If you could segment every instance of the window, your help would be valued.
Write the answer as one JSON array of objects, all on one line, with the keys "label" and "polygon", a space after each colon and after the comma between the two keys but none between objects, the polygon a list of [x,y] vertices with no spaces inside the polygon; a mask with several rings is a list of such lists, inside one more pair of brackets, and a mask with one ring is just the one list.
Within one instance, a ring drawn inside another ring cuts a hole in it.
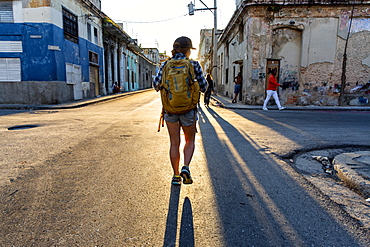
[{"label": "window", "polygon": [[73,14],[69,11],[67,9],[63,8],[63,23],[64,35],[65,39],[69,40],[75,43],[78,43],[78,20],[77,16]]},{"label": "window", "polygon": [[228,82],[229,78],[229,69],[227,68],[226,67],[225,76],[226,74],[225,83],[228,84],[229,80]]},{"label": "window", "polygon": [[0,41],[0,52],[23,52],[22,45],[22,41]]},{"label": "window", "polygon": [[87,23],[87,32],[88,40],[91,41],[92,41],[91,28],[91,24],[89,23]]},{"label": "window", "polygon": [[96,43],[94,44],[98,44],[98,30],[95,26],[94,28],[90,23],[87,23],[87,39],[91,42]]},{"label": "window", "polygon": [[98,32],[97,28],[94,27],[94,43],[97,44],[98,44]]},{"label": "window", "polygon": [[0,23],[12,23],[14,22],[13,13],[13,5],[12,1],[0,1]]},{"label": "window", "polygon": [[90,51],[89,52],[89,62],[93,64],[97,65],[99,64],[98,55],[97,53]]},{"label": "window", "polygon": [[21,71],[20,58],[0,58],[0,81],[3,82],[20,82],[21,80]]}]

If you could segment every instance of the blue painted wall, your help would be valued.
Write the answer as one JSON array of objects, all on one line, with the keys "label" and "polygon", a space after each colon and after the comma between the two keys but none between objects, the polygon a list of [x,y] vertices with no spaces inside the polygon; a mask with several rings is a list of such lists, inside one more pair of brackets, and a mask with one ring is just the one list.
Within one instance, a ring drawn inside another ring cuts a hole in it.
[{"label": "blue painted wall", "polygon": [[[79,43],[77,44],[65,39],[63,29],[52,24],[44,23],[0,23],[0,41],[22,41],[23,49],[23,53],[0,53],[0,57],[19,57],[21,60],[21,75],[22,81],[66,81],[66,63],[70,63],[80,65],[82,70],[82,81],[89,82],[89,50],[99,55],[100,77],[100,81],[103,82],[103,48],[96,45],[84,39],[79,38]],[[61,51],[48,49],[49,45],[59,47]]]}]

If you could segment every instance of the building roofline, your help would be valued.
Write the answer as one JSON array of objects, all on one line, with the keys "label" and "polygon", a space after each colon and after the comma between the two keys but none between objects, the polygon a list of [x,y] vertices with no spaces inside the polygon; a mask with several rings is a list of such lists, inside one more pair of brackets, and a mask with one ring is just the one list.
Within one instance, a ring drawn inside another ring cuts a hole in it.
[{"label": "building roofline", "polygon": [[[370,5],[370,0],[244,0],[235,11],[229,22],[226,27],[221,34],[218,39],[218,41],[224,41],[228,36],[228,35],[233,28],[235,24],[236,24],[240,21],[239,18],[242,13],[247,11],[248,7],[259,6],[285,6],[289,7],[296,6],[313,6],[317,5],[318,6],[322,5],[326,6],[335,5],[335,6],[342,5],[346,6],[347,5],[353,6],[356,5]],[[274,11],[274,9],[271,10]]]}]

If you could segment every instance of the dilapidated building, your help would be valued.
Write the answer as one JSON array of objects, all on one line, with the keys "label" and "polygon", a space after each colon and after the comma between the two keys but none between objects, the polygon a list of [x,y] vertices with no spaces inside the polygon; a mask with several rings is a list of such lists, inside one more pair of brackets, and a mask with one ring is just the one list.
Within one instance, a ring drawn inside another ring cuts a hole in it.
[{"label": "dilapidated building", "polygon": [[0,0],[0,104],[55,104],[100,96],[122,91],[132,91],[151,87],[151,77],[156,71],[157,64],[144,56],[142,48],[137,44],[137,40],[133,39],[116,23],[102,12],[100,0],[54,0],[42,1],[20,0]]},{"label": "dilapidated building", "polygon": [[342,104],[353,105],[361,105],[368,104],[370,73],[370,1],[351,0],[345,1],[321,0],[284,0],[278,1],[254,0],[237,1],[237,9],[229,23],[218,40],[218,73],[217,92],[232,98],[233,94],[233,79],[239,71],[243,74],[242,92],[239,98],[243,103],[254,105],[262,105],[265,95],[266,82],[268,78],[268,72],[273,68],[278,68],[278,75],[279,83],[283,85],[279,90],[281,101],[284,105],[325,105],[329,106]]},{"label": "dilapidated building", "polygon": [[103,46],[101,22],[103,16],[100,10],[100,0],[92,0],[64,1],[60,0],[46,1],[16,0],[0,1],[0,103],[37,104],[53,104],[100,95],[102,90],[103,72]]}]

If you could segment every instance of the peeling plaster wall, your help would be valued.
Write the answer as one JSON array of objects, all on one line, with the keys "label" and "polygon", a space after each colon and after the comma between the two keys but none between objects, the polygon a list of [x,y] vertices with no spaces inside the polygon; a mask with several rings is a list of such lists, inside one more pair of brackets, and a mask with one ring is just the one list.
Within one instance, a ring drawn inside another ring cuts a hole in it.
[{"label": "peeling plaster wall", "polygon": [[51,0],[23,0],[23,4],[24,8],[31,8],[46,7],[50,7],[51,5]]},{"label": "peeling plaster wall", "polygon": [[251,17],[247,23],[247,57],[249,61],[247,68],[251,73],[247,73],[248,76],[245,81],[247,82],[246,98],[245,101],[248,104],[262,104],[264,99],[265,93],[264,87],[266,75],[265,71],[266,69],[266,58],[270,56],[271,48],[268,44],[271,42],[272,30],[268,29],[268,25],[264,18],[255,17],[257,18]]},{"label": "peeling plaster wall", "polygon": [[[239,54],[231,54],[227,67],[232,68],[231,62],[244,53],[243,72],[245,83],[243,87],[243,99],[246,104],[262,104],[265,96],[266,65],[267,59],[280,59],[280,83],[298,80],[297,87],[289,87],[279,92],[283,104],[300,105],[337,105],[341,81],[342,68],[344,49],[348,32],[352,7],[340,5],[284,6],[276,12],[268,10],[268,6],[259,6],[249,5],[245,10],[240,12],[245,23],[245,47],[235,47]],[[347,51],[347,68],[346,72],[347,82],[346,92],[360,84],[364,84],[370,81],[370,6],[363,4],[355,7]],[[237,32],[237,25],[234,25],[226,36],[229,43]],[[294,32],[301,32],[301,36],[294,37]],[[354,94],[349,96],[349,100],[360,95]],[[280,36],[276,36],[276,32],[282,32]],[[362,96],[369,97],[369,93]],[[240,15],[236,19],[241,19]],[[226,90],[230,90],[230,86]]]}]

